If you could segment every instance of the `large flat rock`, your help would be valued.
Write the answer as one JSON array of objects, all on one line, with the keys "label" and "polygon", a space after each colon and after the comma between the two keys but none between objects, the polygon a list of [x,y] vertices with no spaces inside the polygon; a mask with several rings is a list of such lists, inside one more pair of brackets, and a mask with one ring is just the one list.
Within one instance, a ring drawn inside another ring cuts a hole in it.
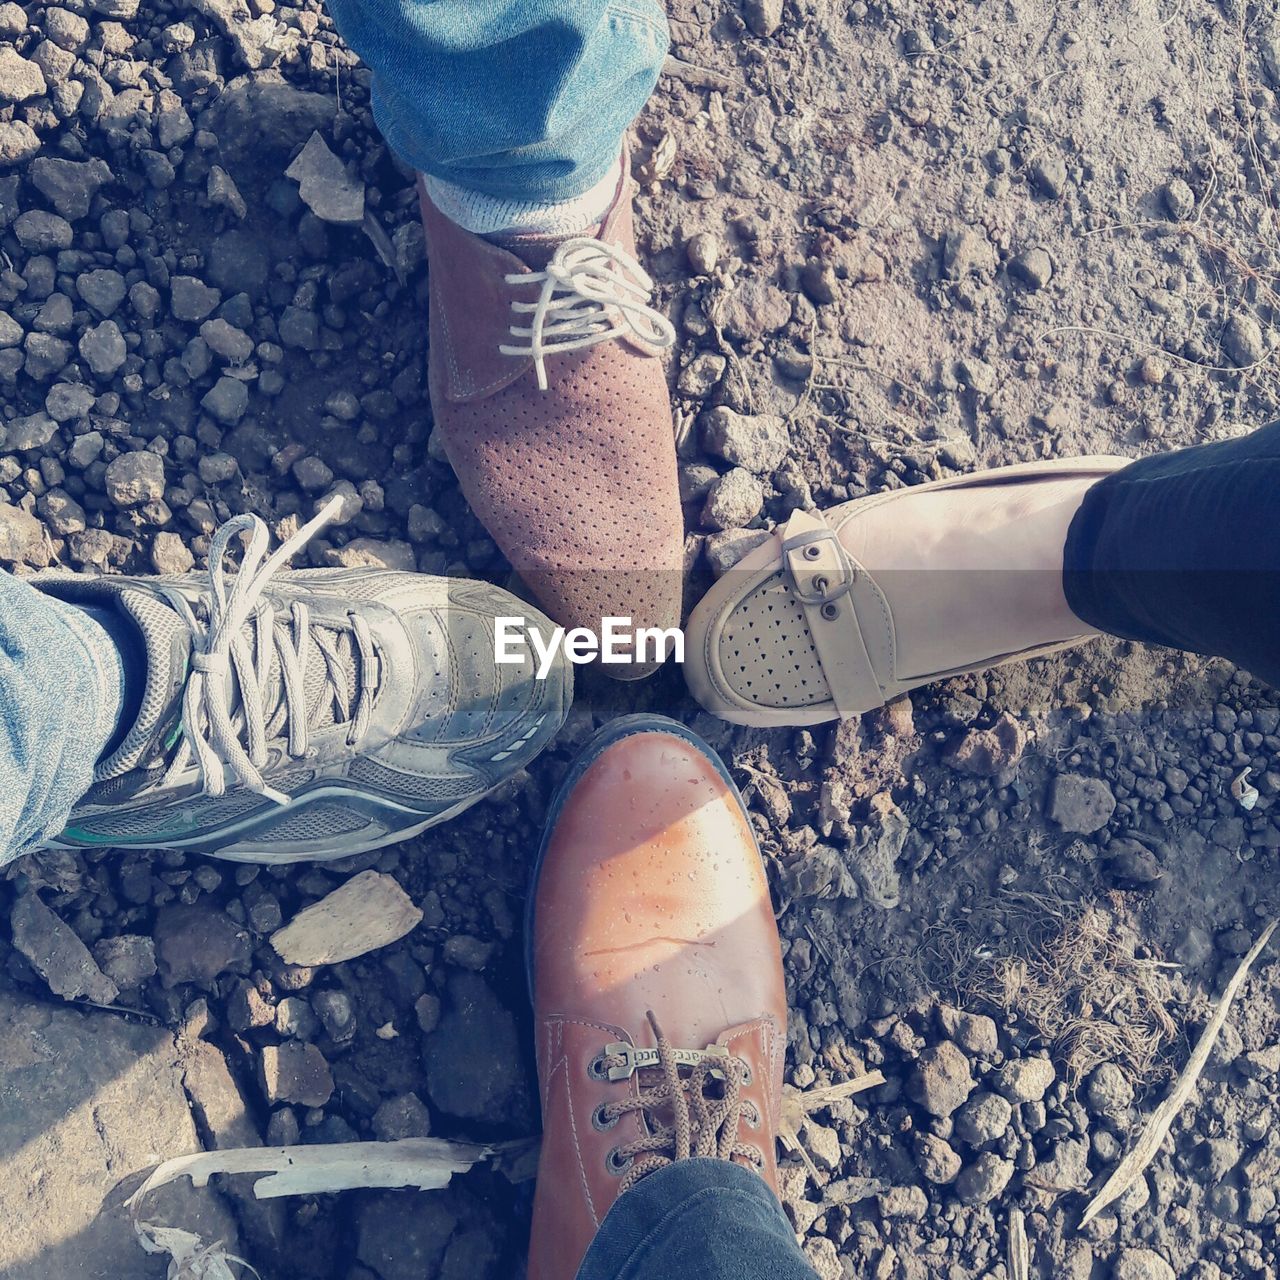
[{"label": "large flat rock", "polygon": [[[183,1083],[183,1073],[173,1035],[163,1029],[133,1024],[117,1016],[38,1004],[0,989],[0,1151],[5,1152],[0,1188],[0,1278],[19,1280],[164,1280],[167,1259],[143,1254],[120,1202],[138,1184],[140,1174],[164,1158],[202,1150]],[[185,1182],[157,1193],[148,1216],[239,1248],[235,1223],[215,1192],[196,1190]]]}]

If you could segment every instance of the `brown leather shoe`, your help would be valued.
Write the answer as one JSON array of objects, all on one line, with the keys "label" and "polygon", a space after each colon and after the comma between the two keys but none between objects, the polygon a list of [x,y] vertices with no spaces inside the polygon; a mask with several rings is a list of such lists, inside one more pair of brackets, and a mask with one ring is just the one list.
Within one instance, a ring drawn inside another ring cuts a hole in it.
[{"label": "brown leather shoe", "polygon": [[[563,238],[526,237],[501,246],[467,232],[440,214],[419,184],[430,267],[430,392],[436,426],[467,501],[549,615],[567,627],[586,626],[598,633],[603,616],[630,617],[634,626],[676,627],[680,621],[683,531],[669,393],[659,352],[675,342],[674,329],[648,305],[652,283],[636,262],[629,179],[625,175],[598,234]],[[647,674],[654,666],[606,665],[604,670],[622,679]]]},{"label": "brown leather shoe", "polygon": [[777,930],[763,865],[740,795],[716,755],[686,728],[659,716],[632,716],[613,722],[590,743],[569,773],[554,803],[530,893],[527,941],[543,1119],[543,1144],[534,1204],[529,1280],[571,1280],[603,1218],[617,1198],[653,1171],[691,1155],[727,1159],[758,1170],[776,1192],[775,1140],[785,1052],[786,1003]]}]

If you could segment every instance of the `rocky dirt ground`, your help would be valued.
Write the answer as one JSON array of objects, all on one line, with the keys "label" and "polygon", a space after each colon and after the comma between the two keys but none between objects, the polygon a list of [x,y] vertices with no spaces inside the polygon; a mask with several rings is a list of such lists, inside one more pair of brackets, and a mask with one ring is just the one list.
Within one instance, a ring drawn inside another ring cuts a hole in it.
[{"label": "rocky dirt ground", "polygon": [[[259,870],[176,856],[32,856],[9,867],[0,906],[13,931],[0,970],[0,1112],[7,1222],[29,1223],[3,1246],[9,1280],[81,1274],[164,1276],[120,1231],[106,1188],[175,1148],[428,1134],[484,1139],[528,1136],[537,1125],[518,924],[531,851],[551,789],[596,721],[641,706],[685,717],[727,755],[747,793],[776,886],[792,1009],[788,1082],[808,1089],[882,1070],[886,1084],[814,1112],[783,1169],[788,1211],[821,1277],[1005,1279],[1010,1212],[1024,1211],[1035,1276],[1067,1280],[1271,1277],[1280,1269],[1280,960],[1264,954],[1189,1105],[1142,1181],[1085,1229],[1080,1211],[1180,1068],[1238,958],[1280,907],[1280,715],[1273,692],[1224,665],[1108,642],[1062,658],[929,689],[855,725],[796,732],[737,731],[696,711],[674,671],[627,690],[589,676],[560,742],[501,795],[429,837],[340,866]],[[675,58],[636,131],[643,244],[682,338],[672,369],[696,588],[789,511],[988,464],[1089,451],[1139,454],[1241,432],[1276,415],[1280,33],[1268,6],[1228,0],[967,4],[934,0],[671,0]],[[69,0],[0,6],[0,556],[5,567],[178,571],[203,564],[215,524],[247,509],[285,530],[339,488],[344,521],[310,549],[317,564],[384,563],[502,580],[507,568],[462,502],[432,437],[423,384],[425,270],[411,178],[388,155],[369,118],[368,78],[313,0]],[[527,1235],[528,1188],[485,1171],[441,1193],[357,1193],[264,1211],[229,1193],[185,1208],[280,1280],[456,1280],[512,1274]],[[311,969],[283,965],[266,940],[282,921],[369,866],[395,877],[425,914],[405,941],[355,961]],[[326,148],[346,167],[320,217],[300,201],[298,175],[325,173]],[[1260,794],[1248,810],[1231,789],[1246,766]],[[285,173],[315,131],[326,145]]]}]

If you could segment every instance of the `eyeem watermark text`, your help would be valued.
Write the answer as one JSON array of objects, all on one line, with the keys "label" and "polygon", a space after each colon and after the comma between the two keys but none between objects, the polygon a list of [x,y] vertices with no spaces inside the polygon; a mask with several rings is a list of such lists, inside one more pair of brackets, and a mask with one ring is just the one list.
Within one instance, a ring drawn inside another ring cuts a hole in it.
[{"label": "eyeem watermark text", "polygon": [[599,632],[583,627],[567,629],[559,625],[548,635],[529,625],[524,617],[509,616],[495,618],[495,662],[506,665],[525,663],[531,653],[536,659],[536,678],[545,679],[555,665],[557,653],[562,653],[569,663],[581,665],[596,661],[607,664],[637,664],[660,663],[671,657],[678,663],[684,662],[684,636],[681,628],[633,627],[631,617],[604,617]]}]

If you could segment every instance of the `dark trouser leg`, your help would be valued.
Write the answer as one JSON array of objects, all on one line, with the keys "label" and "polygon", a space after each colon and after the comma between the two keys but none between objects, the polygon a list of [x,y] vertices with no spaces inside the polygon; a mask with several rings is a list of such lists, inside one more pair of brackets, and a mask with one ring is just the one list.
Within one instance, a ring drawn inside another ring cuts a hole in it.
[{"label": "dark trouser leg", "polygon": [[578,1272],[577,1280],[669,1280],[680,1275],[705,1280],[814,1280],[814,1275],[774,1194],[757,1174],[723,1160],[695,1159],[678,1162],[648,1176],[619,1198],[606,1216]]},{"label": "dark trouser leg", "polygon": [[1222,657],[1280,688],[1280,425],[1279,421],[1240,438],[1141,459],[1091,487],[1071,525],[1064,554],[1064,587],[1071,610],[1089,624],[1113,635]]}]

